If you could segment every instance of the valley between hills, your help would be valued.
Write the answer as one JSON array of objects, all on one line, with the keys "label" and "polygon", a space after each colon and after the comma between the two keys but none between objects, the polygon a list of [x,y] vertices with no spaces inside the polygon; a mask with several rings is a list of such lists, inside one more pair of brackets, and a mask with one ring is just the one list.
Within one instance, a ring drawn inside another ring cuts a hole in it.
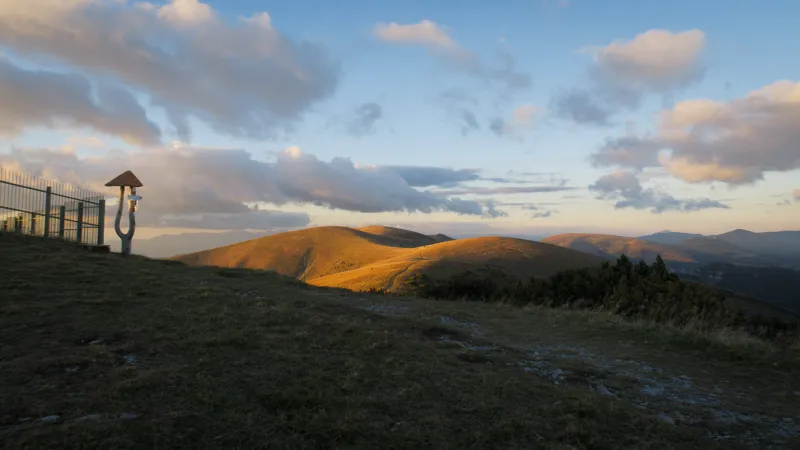
[{"label": "valley between hills", "polygon": [[[501,282],[510,283],[529,278],[547,278],[566,270],[597,268],[603,262],[615,260],[621,255],[651,263],[660,255],[671,271],[680,274],[681,278],[717,287],[738,306],[754,313],[797,320],[800,304],[796,293],[800,291],[800,246],[794,232],[774,233],[755,233],[739,230],[717,236],[664,232],[638,238],[597,234],[563,234],[546,238],[542,242],[506,237],[480,237],[455,239],[443,234],[427,235],[404,229],[382,226],[355,228],[324,226],[276,234],[207,250],[170,257],[187,264],[267,270],[295,278],[315,286],[343,288],[355,291],[377,291],[398,294],[410,293],[415,278],[422,276],[435,280],[444,280],[465,272],[483,274]],[[769,286],[764,285],[763,280],[770,280]]]}]

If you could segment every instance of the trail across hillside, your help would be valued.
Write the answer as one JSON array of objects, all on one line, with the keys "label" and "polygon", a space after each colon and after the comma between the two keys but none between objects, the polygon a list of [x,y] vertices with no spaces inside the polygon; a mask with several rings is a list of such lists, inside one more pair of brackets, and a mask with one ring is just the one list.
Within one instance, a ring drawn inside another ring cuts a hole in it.
[{"label": "trail across hillside", "polygon": [[721,443],[738,442],[750,448],[800,448],[800,380],[797,376],[797,367],[780,367],[777,362],[760,366],[735,361],[720,354],[718,358],[709,358],[707,354],[692,351],[690,342],[683,343],[685,349],[674,348],[676,342],[662,342],[658,338],[642,339],[642,330],[633,325],[627,327],[610,317],[606,327],[588,312],[585,323],[566,321],[567,317],[574,319],[574,312],[541,309],[519,310],[493,304],[465,303],[354,296],[348,299],[360,307],[381,315],[398,319],[429,320],[443,325],[433,339],[463,350],[461,358],[483,364],[512,367],[564,387],[590,390],[615,402],[625,402],[645,411],[669,425],[683,424],[701,430],[703,434]]}]

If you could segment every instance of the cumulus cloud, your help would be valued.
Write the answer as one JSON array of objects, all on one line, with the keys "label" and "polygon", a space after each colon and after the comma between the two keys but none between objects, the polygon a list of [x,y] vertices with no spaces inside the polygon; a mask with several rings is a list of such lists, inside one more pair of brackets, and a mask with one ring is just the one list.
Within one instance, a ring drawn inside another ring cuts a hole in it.
[{"label": "cumulus cloud", "polygon": [[750,183],[763,179],[765,171],[790,171],[800,168],[800,83],[783,80],[749,93],[746,97],[724,102],[702,99],[682,101],[661,112],[657,132],[652,136],[640,138],[632,137],[610,141],[592,157],[596,164],[638,168],[661,165],[671,175],[690,183],[718,181],[734,185]]},{"label": "cumulus cloud", "polygon": [[618,40],[607,45],[585,48],[584,52],[592,56],[593,61],[589,69],[589,87],[563,90],[554,93],[550,104],[553,115],[576,123],[605,126],[610,124],[612,116],[622,109],[635,109],[640,105],[642,98],[648,95],[666,95],[682,89],[702,79],[705,73],[701,55],[705,45],[705,36],[702,31],[695,29],[679,32],[657,29],[652,29],[636,36],[630,40]]},{"label": "cumulus cloud", "polygon": [[418,23],[402,25],[394,22],[377,24],[373,29],[373,33],[379,38],[387,42],[414,44],[420,44],[432,47],[448,48],[454,48],[458,47],[455,41],[450,37],[448,32],[441,26],[429,20],[422,20]]},{"label": "cumulus cloud", "polygon": [[[276,29],[267,13],[260,13],[231,22],[222,18],[209,6],[196,0],[173,0],[161,5],[146,2],[81,0],[68,2],[49,0],[30,0],[23,2],[5,0],[0,3],[0,45],[27,59],[39,63],[55,63],[143,94],[152,104],[163,108],[177,133],[186,141],[190,133],[189,118],[199,120],[218,132],[255,138],[271,137],[291,129],[311,105],[332,95],[338,83],[339,69],[321,46],[306,42],[292,42]],[[136,108],[126,103],[131,112]]]},{"label": "cumulus cloud", "polygon": [[353,117],[348,124],[347,128],[350,134],[357,136],[363,136],[372,134],[376,131],[374,125],[382,116],[382,107],[378,104],[374,102],[368,102],[359,106],[355,111]]},{"label": "cumulus cloud", "polygon": [[615,204],[616,209],[632,208],[641,210],[649,208],[652,213],[660,213],[672,210],[686,212],[690,212],[713,208],[730,209],[726,204],[706,198],[696,199],[678,199],[666,193],[649,188],[644,188],[634,173],[623,171],[615,171],[600,178],[593,184],[589,186],[590,190],[599,193],[598,199],[613,199],[618,200]]},{"label": "cumulus cloud", "polygon": [[[402,211],[427,213],[441,211],[482,216],[487,211],[482,203],[415,189],[411,184],[442,183],[449,179],[472,179],[472,172],[456,172],[448,175],[446,170],[397,168],[377,166],[356,166],[349,159],[335,158],[329,162],[320,160],[296,147],[290,147],[277,155],[273,162],[255,161],[247,151],[194,148],[158,148],[134,152],[113,152],[106,155],[80,158],[70,150],[17,149],[6,155],[0,155],[0,167],[66,181],[103,192],[110,192],[103,184],[117,174],[130,168],[145,184],[140,193],[144,196],[141,212],[153,224],[178,223],[218,223],[224,215],[238,215],[231,223],[263,221],[270,227],[287,218],[284,213],[263,211],[255,215],[250,205],[261,203],[277,204],[301,203],[359,212],[381,212]],[[308,218],[286,213],[299,223]]]},{"label": "cumulus cloud", "polygon": [[15,65],[5,58],[0,56],[0,135],[16,135],[29,126],[62,127],[86,127],[101,132],[118,136],[133,144],[153,144],[160,140],[160,129],[148,119],[144,110],[129,91],[120,87],[103,83],[92,83],[82,75],[41,70],[26,70]]},{"label": "cumulus cloud", "polygon": [[603,83],[609,83],[614,86],[627,86],[636,90],[662,92],[685,86],[701,78],[704,71],[699,58],[706,42],[704,32],[696,29],[675,33],[666,30],[654,29],[638,35],[630,41],[616,41],[592,52],[595,63],[595,71]]}]

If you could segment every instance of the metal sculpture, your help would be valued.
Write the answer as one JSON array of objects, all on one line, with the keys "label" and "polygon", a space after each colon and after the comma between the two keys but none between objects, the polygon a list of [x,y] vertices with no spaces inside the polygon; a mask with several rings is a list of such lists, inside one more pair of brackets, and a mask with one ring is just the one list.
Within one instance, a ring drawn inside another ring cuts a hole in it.
[{"label": "metal sculpture", "polygon": [[[121,253],[124,257],[130,255],[132,241],[135,231],[135,213],[138,208],[138,201],[142,199],[136,192],[136,187],[142,187],[143,185],[135,175],[129,169],[104,185],[109,186],[120,186],[119,204],[115,219],[115,231],[122,241],[121,246]],[[128,197],[128,208],[129,228],[127,232],[123,233],[121,229],[121,221],[126,188],[129,188],[131,193]]]}]

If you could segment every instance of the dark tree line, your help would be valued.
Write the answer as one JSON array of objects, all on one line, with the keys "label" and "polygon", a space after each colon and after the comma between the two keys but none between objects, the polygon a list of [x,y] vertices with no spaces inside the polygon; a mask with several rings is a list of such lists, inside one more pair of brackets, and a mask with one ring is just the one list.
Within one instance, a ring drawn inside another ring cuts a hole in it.
[{"label": "dark tree line", "polygon": [[566,270],[546,279],[533,278],[509,282],[493,273],[464,272],[442,281],[433,281],[427,276],[418,274],[407,282],[407,287],[422,297],[438,299],[488,301],[502,301],[521,306],[532,304],[553,307],[564,307],[607,311],[620,316],[682,326],[690,323],[703,329],[741,328],[761,337],[776,339],[792,338],[800,333],[799,325],[756,316],[746,316],[741,310],[730,305],[720,291],[708,286],[682,280],[668,269],[659,254],[652,266],[643,261],[634,263],[623,254],[615,263],[604,262],[599,268]]}]

